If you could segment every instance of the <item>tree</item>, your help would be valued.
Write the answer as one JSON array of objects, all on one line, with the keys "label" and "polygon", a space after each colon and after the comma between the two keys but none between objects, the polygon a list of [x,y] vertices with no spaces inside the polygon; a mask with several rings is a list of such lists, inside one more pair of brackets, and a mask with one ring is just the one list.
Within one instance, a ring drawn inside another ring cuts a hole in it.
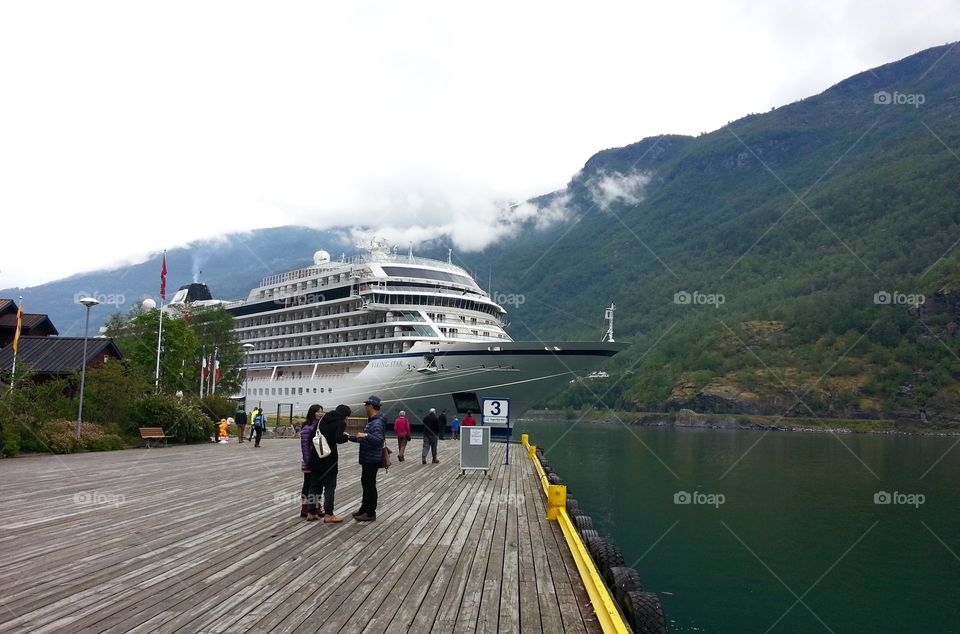
[{"label": "tree", "polygon": [[[199,383],[198,339],[186,321],[164,315],[160,372],[160,390],[169,393],[192,391]],[[133,371],[149,376],[155,376],[158,333],[160,313],[158,309],[144,311],[136,306],[128,314],[128,318],[124,319],[118,315],[111,317],[106,326],[106,334],[114,339]]]}]

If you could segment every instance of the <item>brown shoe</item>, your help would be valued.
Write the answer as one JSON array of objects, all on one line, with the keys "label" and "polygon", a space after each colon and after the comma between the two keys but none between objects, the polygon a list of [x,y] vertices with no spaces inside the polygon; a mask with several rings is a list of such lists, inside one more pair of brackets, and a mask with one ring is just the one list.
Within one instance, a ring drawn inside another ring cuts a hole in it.
[{"label": "brown shoe", "polygon": [[351,516],[355,518],[359,516],[364,514],[362,511],[358,510],[351,514]]},{"label": "brown shoe", "polygon": [[320,519],[320,516],[316,514],[310,513],[309,513],[306,518],[307,521],[316,521]]},{"label": "brown shoe", "polygon": [[363,514],[355,517],[356,521],[365,522],[374,521],[376,518],[376,516],[371,514]]},{"label": "brown shoe", "polygon": [[341,523],[344,519],[340,518],[333,514],[330,515],[325,515],[323,519],[323,523]]}]

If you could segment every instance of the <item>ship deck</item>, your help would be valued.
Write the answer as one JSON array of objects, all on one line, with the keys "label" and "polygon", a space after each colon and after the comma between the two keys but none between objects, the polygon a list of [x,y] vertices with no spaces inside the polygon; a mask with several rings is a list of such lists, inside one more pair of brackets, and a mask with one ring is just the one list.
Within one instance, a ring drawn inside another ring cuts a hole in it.
[{"label": "ship deck", "polygon": [[420,465],[418,438],[410,443],[407,460],[380,473],[378,521],[362,524],[349,519],[361,496],[356,444],[342,445],[336,512],[347,519],[340,526],[304,521],[298,517],[300,481],[298,440],[265,440],[259,450],[249,444],[203,445],[58,456],[37,456],[0,461],[0,631],[5,632],[477,632],[596,632],[601,631],[558,525],[545,519],[544,497],[530,461],[518,444],[511,449],[511,466],[503,466],[505,445],[493,444],[491,478],[475,471],[459,478],[458,444],[441,440],[439,465]]}]

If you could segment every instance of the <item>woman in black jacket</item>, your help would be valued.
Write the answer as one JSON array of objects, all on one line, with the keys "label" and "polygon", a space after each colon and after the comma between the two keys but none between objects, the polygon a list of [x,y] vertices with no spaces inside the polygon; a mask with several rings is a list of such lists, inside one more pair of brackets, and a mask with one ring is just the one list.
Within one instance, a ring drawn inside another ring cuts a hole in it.
[{"label": "woman in black jacket", "polygon": [[310,447],[310,459],[307,467],[310,472],[310,482],[308,498],[311,503],[308,507],[307,521],[320,520],[319,503],[322,493],[323,499],[323,523],[339,523],[343,520],[334,514],[335,489],[338,471],[338,445],[346,443],[348,439],[346,432],[346,419],[351,413],[350,407],[340,404],[335,410],[324,415],[315,428],[326,440],[331,452],[328,456],[320,458],[311,437]]}]

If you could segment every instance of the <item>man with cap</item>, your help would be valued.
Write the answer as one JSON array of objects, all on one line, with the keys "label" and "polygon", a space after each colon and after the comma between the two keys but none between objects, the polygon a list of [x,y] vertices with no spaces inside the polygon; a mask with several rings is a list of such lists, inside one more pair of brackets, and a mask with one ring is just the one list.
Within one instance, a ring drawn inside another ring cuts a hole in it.
[{"label": "man with cap", "polygon": [[361,468],[362,501],[359,509],[351,515],[356,519],[363,522],[376,520],[377,497],[376,478],[383,456],[383,449],[385,445],[386,417],[380,412],[381,406],[381,399],[372,394],[364,403],[368,418],[368,422],[362,432],[348,437],[349,441],[359,443],[359,461]]},{"label": "man with cap", "polygon": [[440,423],[435,409],[431,408],[423,420],[423,436],[422,459],[422,464],[426,464],[426,458],[429,450],[432,454],[432,462],[435,464],[440,462],[437,458],[438,438],[440,431]]}]

